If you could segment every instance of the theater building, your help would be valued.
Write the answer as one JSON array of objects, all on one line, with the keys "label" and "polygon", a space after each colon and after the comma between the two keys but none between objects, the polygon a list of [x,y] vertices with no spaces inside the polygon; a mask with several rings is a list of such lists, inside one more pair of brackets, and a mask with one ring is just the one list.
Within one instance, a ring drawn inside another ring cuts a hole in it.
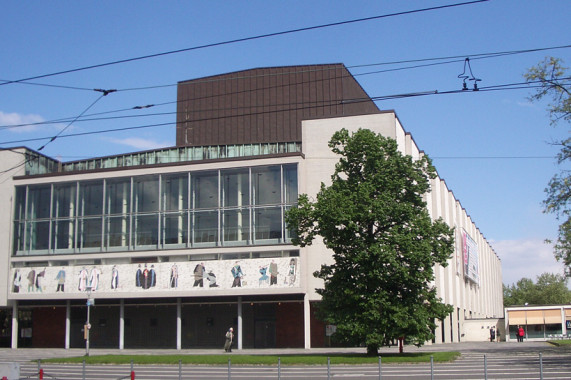
[{"label": "theater building", "polygon": [[[67,162],[62,162],[24,147],[0,150],[0,171],[11,169],[0,184],[0,292],[1,347],[84,347],[87,320],[91,347],[126,348],[221,348],[225,331],[234,326],[237,348],[320,347],[327,345],[326,326],[313,315],[320,296],[314,291],[322,283],[311,274],[331,258],[331,253],[319,242],[303,249],[293,245],[283,214],[295,205],[299,193],[316,194],[322,182],[328,183],[337,159],[326,144],[336,130],[367,128],[396,140],[401,151],[416,158],[423,154],[392,111],[380,110],[342,64],[254,69],[178,83],[176,145],[170,148]],[[434,343],[463,341],[465,320],[503,317],[501,264],[499,258],[444,181],[436,177],[426,198],[432,218],[442,217],[456,232],[455,252],[447,267],[435,267],[435,285],[442,300],[454,306],[454,311],[437,325]]]}]

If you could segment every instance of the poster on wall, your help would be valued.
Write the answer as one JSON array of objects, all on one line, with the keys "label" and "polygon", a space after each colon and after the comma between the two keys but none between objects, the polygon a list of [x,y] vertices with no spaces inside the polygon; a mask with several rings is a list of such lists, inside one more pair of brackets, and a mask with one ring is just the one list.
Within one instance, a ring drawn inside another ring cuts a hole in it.
[{"label": "poster on wall", "polygon": [[166,292],[180,290],[207,291],[213,289],[295,287],[300,285],[299,257],[278,258],[233,260],[194,261],[131,264],[49,267],[35,267],[15,268],[11,270],[11,280],[10,293],[15,294],[73,294],[90,292],[95,293],[143,292],[156,291]]},{"label": "poster on wall", "polygon": [[479,262],[478,247],[476,243],[465,230],[462,230],[462,250],[464,262],[464,276],[468,279],[477,284],[479,284]]}]

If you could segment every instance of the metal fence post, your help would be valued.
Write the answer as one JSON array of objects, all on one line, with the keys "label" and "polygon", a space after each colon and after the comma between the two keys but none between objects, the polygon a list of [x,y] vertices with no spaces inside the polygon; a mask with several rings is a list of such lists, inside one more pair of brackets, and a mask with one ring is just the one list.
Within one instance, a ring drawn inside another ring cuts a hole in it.
[{"label": "metal fence post", "polygon": [[435,379],[434,378],[434,366],[433,355],[431,355],[430,358],[430,372],[431,380]]},{"label": "metal fence post", "polygon": [[331,376],[330,367],[330,357],[327,357],[327,379],[330,380]]},{"label": "metal fence post", "polygon": [[133,360],[131,360],[130,365],[130,379],[133,380],[135,379],[134,365]]},{"label": "metal fence post", "polygon": [[485,353],[484,355],[484,376],[485,380],[487,380],[487,357]]},{"label": "metal fence post", "polygon": [[379,380],[382,380],[382,371],[381,356],[379,356],[378,359],[378,370]]},{"label": "metal fence post", "polygon": [[231,360],[229,357],[228,362],[228,380],[232,379],[231,378]]},{"label": "metal fence post", "polygon": [[85,380],[86,378],[86,362],[84,358],[83,362],[82,375],[82,379]]},{"label": "metal fence post", "polygon": [[281,378],[281,359],[282,358],[278,357],[278,380],[282,379]]},{"label": "metal fence post", "polygon": [[179,380],[182,380],[182,360],[179,360]]},{"label": "metal fence post", "polygon": [[543,367],[542,354],[540,351],[539,355],[540,367],[540,379],[543,380]]}]

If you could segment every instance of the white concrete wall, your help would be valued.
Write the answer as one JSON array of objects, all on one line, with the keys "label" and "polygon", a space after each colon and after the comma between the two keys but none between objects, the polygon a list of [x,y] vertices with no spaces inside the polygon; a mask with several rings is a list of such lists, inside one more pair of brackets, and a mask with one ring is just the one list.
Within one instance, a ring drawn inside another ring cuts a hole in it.
[{"label": "white concrete wall", "polygon": [[14,149],[14,151],[4,150],[0,150],[0,160],[2,171],[9,171],[0,174],[0,231],[4,231],[0,235],[0,306],[7,306],[8,302],[8,293],[9,287],[12,281],[9,276],[11,249],[11,240],[13,228],[11,221],[13,214],[13,208],[14,188],[12,176],[23,175],[25,172],[25,162],[24,149]]},{"label": "white concrete wall", "polygon": [[[441,218],[455,230],[455,254],[449,259],[446,267],[438,265],[435,268],[435,282],[439,297],[454,307],[454,311],[443,323],[445,331],[445,342],[471,340],[473,327],[469,319],[482,318],[503,318],[503,302],[501,264],[499,258],[443,179],[438,177],[431,181],[431,191],[425,198],[430,216],[434,220]],[[423,154],[410,134],[406,133],[394,113],[302,121],[302,144],[305,160],[302,164],[300,192],[315,198],[322,182],[328,185],[338,157],[333,154],[327,144],[333,133],[343,128],[353,133],[360,128],[369,129],[395,139],[400,151],[417,159]],[[464,279],[461,234],[463,228],[478,245],[480,282],[476,284]],[[322,243],[318,241],[311,246],[304,249],[308,267],[305,272],[310,274],[323,264],[331,263],[331,255],[327,253]],[[307,278],[307,290],[313,301],[319,298],[314,289],[322,286],[321,281],[314,278]],[[440,326],[436,332],[436,341],[441,342]]]}]

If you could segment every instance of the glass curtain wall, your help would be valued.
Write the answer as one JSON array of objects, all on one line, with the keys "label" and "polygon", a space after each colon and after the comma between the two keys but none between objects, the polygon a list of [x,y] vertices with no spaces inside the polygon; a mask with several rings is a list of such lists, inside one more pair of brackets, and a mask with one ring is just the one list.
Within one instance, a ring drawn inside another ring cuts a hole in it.
[{"label": "glass curtain wall", "polygon": [[298,196],[297,165],[268,166],[121,178],[40,185],[21,186],[16,188],[14,219],[14,255],[32,255],[131,250],[148,250],[260,244],[280,244],[290,241],[290,233],[285,229],[284,214],[286,209],[295,205]]}]

